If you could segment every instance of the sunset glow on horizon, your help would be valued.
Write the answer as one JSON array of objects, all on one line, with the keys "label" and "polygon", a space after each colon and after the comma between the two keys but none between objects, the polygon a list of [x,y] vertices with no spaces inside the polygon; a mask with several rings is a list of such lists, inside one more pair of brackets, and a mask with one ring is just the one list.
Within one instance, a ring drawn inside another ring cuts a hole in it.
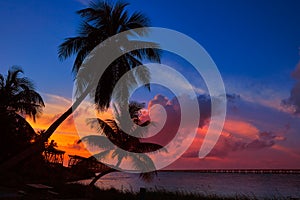
[{"label": "sunset glow on horizon", "polygon": [[[165,169],[204,169],[243,168],[255,168],[274,169],[278,168],[295,169],[300,167],[300,156],[298,152],[297,144],[287,138],[297,137],[297,129],[293,129],[287,126],[279,126],[270,131],[263,128],[270,126],[270,122],[259,119],[250,119],[246,112],[238,109],[239,105],[247,108],[243,103],[247,104],[248,108],[252,106],[258,106],[248,102],[238,99],[233,102],[229,102],[229,108],[224,127],[218,142],[209,155],[202,159],[198,159],[198,153],[204,137],[207,131],[207,127],[209,120],[199,127],[197,135],[192,144],[180,158]],[[55,140],[58,145],[58,149],[66,151],[64,165],[67,165],[68,155],[77,155],[87,157],[92,155],[83,144],[76,144],[80,139],[72,117],[69,117],[57,130],[50,140]],[[46,106],[42,115],[37,120],[35,124],[31,119],[27,119],[35,130],[43,130],[48,128],[54,120],[64,112],[71,104],[71,100],[54,95],[45,94]],[[172,128],[165,127],[158,137],[154,137],[151,141],[159,144],[164,142],[165,138],[171,138],[167,134]],[[270,107],[263,107],[271,112],[277,113],[280,117],[288,119],[289,114]],[[111,118],[111,114],[107,114],[103,113],[99,118],[104,119]],[[148,114],[146,110],[142,113]],[[165,97],[168,102],[170,100]],[[174,112],[172,118],[175,117]],[[153,104],[149,102],[149,105]]]}]

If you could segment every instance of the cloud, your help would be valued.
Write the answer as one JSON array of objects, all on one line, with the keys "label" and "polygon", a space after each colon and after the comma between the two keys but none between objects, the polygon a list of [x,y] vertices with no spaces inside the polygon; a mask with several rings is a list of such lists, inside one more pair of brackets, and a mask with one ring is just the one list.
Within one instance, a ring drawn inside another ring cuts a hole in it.
[{"label": "cloud", "polygon": [[54,102],[54,104],[65,105],[70,105],[72,101],[71,99],[56,95],[52,94],[44,93],[42,93],[43,98],[47,101],[47,103],[53,104]]},{"label": "cloud", "polygon": [[290,96],[286,99],[282,100],[282,104],[287,107],[291,108],[293,113],[296,114],[300,114],[300,61],[297,65],[295,70],[291,73],[291,77],[295,79],[296,81],[296,82],[290,92]]},{"label": "cloud", "polygon": [[[290,146],[292,140],[299,138],[298,134],[299,121],[297,118],[293,118],[290,114],[268,107],[264,106],[259,103],[255,103],[247,101],[237,95],[231,95],[228,104],[227,116],[222,133],[217,143],[206,159],[215,158],[234,160],[233,155],[240,155],[239,159],[240,159],[249,152],[253,153],[259,151],[260,153],[265,152],[269,152],[269,150],[275,150],[280,151],[283,149],[291,149],[296,148]],[[182,156],[185,158],[198,158],[199,148],[201,145],[207,128],[205,125],[203,129],[199,129],[198,134],[199,135],[197,141],[192,144],[190,149]],[[275,154],[271,154],[269,159],[275,159]],[[289,152],[285,150],[285,154]]]},{"label": "cloud", "polygon": [[[153,136],[146,139],[146,141],[150,142],[157,143],[164,146],[168,144],[174,137],[178,131],[178,126],[180,123],[180,110],[178,110],[178,103],[176,99],[176,98],[170,100],[166,97],[162,95],[159,94],[154,97],[154,99],[150,100],[148,106],[148,110],[150,110],[154,105],[158,105],[162,106],[166,113],[166,120],[162,128],[158,133]],[[153,111],[151,113],[151,120],[153,125],[155,126],[163,120],[161,115],[159,112]]]},{"label": "cloud", "polygon": [[282,84],[282,81],[286,81],[285,78],[281,77],[282,75],[278,77],[269,77],[264,79],[245,76],[241,75],[242,76],[227,76],[223,77],[224,79],[227,93],[234,94],[238,94],[242,100],[251,103],[260,105],[266,107],[285,112],[290,113],[289,109],[282,106],[282,99],[286,97],[288,93],[286,89],[286,84]]},{"label": "cloud", "polygon": [[259,149],[273,146],[274,145],[279,141],[282,141],[286,139],[284,136],[273,134],[275,133],[264,131],[266,132],[260,132],[257,139],[254,140],[247,144],[246,143],[245,149]]},{"label": "cloud", "polygon": [[[179,103],[178,98],[181,98],[181,101],[186,104],[188,109],[196,109],[189,106],[192,99],[188,96],[173,97],[173,99],[169,99],[161,94],[157,94],[153,99],[149,101],[148,106],[149,111],[153,105],[158,105],[162,106],[166,113],[166,120],[161,130],[155,135],[147,139],[149,141],[158,143],[162,145],[165,145],[173,139],[176,134],[177,134],[181,118],[181,108]],[[209,96],[205,95],[199,95],[198,100],[200,112],[199,129],[206,125],[209,121],[211,114],[211,102]],[[160,113],[152,114],[153,118],[152,121],[158,121],[162,118]],[[188,123],[185,127],[181,127],[188,129]],[[189,118],[193,118],[195,116],[188,116]],[[192,120],[186,119],[187,122]],[[143,118],[147,118],[145,115]]]},{"label": "cloud", "polygon": [[255,104],[244,100],[242,98],[238,98],[239,100],[235,101],[233,107],[231,102],[228,103],[228,111],[226,121],[224,125],[223,131],[215,147],[208,156],[215,157],[226,157],[229,153],[248,150],[251,151],[255,150],[268,149],[272,148],[276,144],[284,142],[288,136],[293,136],[288,134],[291,130],[290,122],[293,120],[288,113],[273,109],[273,108],[264,106],[259,103]]},{"label": "cloud", "polygon": [[251,140],[255,139],[260,131],[259,130],[256,126],[249,122],[239,119],[227,119],[224,125],[223,132],[230,134],[238,138],[242,138],[244,139]]},{"label": "cloud", "polygon": [[[266,148],[270,148],[276,144],[280,141],[282,141],[286,139],[282,134],[283,133],[275,133],[266,131],[264,132],[260,132],[256,135],[257,139],[250,140],[246,138],[238,137],[231,134],[226,133],[222,133],[216,145],[213,149],[207,156],[208,158],[211,157],[223,158],[228,157],[229,154],[233,152],[238,152],[242,154],[242,151],[249,150],[251,151],[258,150]],[[183,157],[188,158],[194,158],[198,157],[199,150],[191,150],[186,152],[183,156]]]}]

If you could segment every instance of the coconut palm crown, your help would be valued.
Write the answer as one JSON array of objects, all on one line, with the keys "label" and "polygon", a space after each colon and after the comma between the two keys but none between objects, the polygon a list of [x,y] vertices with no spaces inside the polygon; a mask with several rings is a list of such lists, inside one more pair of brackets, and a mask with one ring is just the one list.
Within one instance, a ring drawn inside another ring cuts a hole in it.
[{"label": "coconut palm crown", "polygon": [[[75,37],[66,38],[64,42],[59,46],[58,54],[59,58],[63,60],[75,54],[75,59],[72,70],[75,76],[77,74],[84,60],[95,47],[110,37],[126,31],[131,30],[130,34],[144,35],[146,32],[133,30],[133,29],[146,27],[150,26],[150,21],[146,16],[139,12],[134,12],[130,15],[126,9],[129,4],[122,2],[117,2],[113,4],[106,1],[99,1],[95,2],[92,2],[88,8],[80,10],[77,13],[81,16],[83,20],[79,28],[79,35]],[[142,48],[125,54],[114,61],[106,70],[99,81],[94,98],[98,109],[100,110],[104,110],[109,107],[112,93],[117,81],[127,72],[136,67],[141,65],[144,59],[156,62],[160,62],[160,52],[158,49],[148,48]],[[150,90],[150,87],[148,83],[150,79],[150,74],[146,67],[145,67],[135,73],[136,78],[145,83],[145,84]],[[136,81],[128,82],[128,86],[124,87],[122,92],[126,92]]]},{"label": "coconut palm crown", "polygon": [[19,67],[13,67],[9,69],[6,78],[0,73],[0,113],[7,112],[13,112],[18,113],[22,115],[28,115],[35,120],[37,116],[41,113],[43,106],[44,108],[44,103],[42,97],[36,92],[32,81],[26,77],[19,77],[24,71]]}]

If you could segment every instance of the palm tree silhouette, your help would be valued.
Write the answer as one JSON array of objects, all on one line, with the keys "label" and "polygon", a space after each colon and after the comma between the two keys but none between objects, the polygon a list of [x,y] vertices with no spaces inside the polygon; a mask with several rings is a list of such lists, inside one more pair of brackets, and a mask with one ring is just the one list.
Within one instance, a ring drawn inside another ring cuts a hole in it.
[{"label": "palm tree silhouette", "polygon": [[[83,9],[77,12],[84,20],[81,24],[79,34],[77,37],[66,38],[64,42],[59,47],[58,53],[59,58],[63,60],[73,55],[76,55],[72,70],[75,76],[77,74],[83,61],[92,50],[98,45],[110,37],[125,31],[132,30],[130,34],[143,35],[147,33],[134,30],[136,28],[148,27],[150,24],[149,19],[139,12],[135,12],[131,15],[124,9],[130,4],[122,2],[118,2],[114,5],[107,2],[98,1],[97,3],[91,3],[89,8]],[[117,82],[125,73],[138,66],[143,65],[141,60],[145,59],[156,62],[160,62],[160,50],[149,48],[134,50],[116,59],[106,70],[100,79],[97,86],[94,99],[98,109],[102,111],[109,107],[110,99],[111,101],[112,92]],[[136,78],[146,83],[150,80],[150,74],[146,67],[144,67],[134,73]],[[123,88],[126,92],[132,83],[128,81],[128,86]],[[123,46],[119,46],[118,50],[122,51]],[[150,89],[150,85],[146,85],[149,89]]]},{"label": "palm tree silhouette", "polygon": [[25,72],[19,67],[12,67],[8,71],[7,78],[0,74],[0,112],[13,112],[18,113],[32,117],[35,122],[35,120],[37,115],[41,113],[43,106],[44,108],[44,103],[41,96],[36,92],[33,83],[26,77],[21,77],[18,75]]},{"label": "palm tree silhouette", "polygon": [[0,141],[1,154],[0,159],[2,161],[13,155],[29,145],[36,136],[35,132],[30,125],[24,118],[23,116],[29,116],[35,121],[36,117],[40,114],[44,105],[42,98],[35,90],[33,83],[26,77],[21,77],[20,74],[24,73],[22,69],[18,67],[11,67],[8,72],[6,77],[0,74],[0,118],[1,122],[0,127],[2,137]]},{"label": "palm tree silhouette", "polygon": [[[83,61],[94,48],[109,37],[128,30],[132,30],[132,32],[138,35],[142,35],[146,33],[133,30],[132,29],[146,27],[150,25],[150,20],[140,12],[134,12],[131,16],[125,8],[129,5],[128,3],[118,2],[114,4],[103,1],[99,1],[95,2],[92,2],[88,8],[80,10],[77,13],[82,17],[83,21],[80,26],[79,36],[71,38],[68,38],[59,46],[58,53],[59,58],[63,60],[73,55],[76,56],[72,70],[75,76],[77,74]],[[77,108],[87,95],[91,94],[94,98],[98,110],[102,111],[108,108],[111,98],[113,89],[117,82],[125,73],[138,66],[142,65],[144,59],[160,62],[160,51],[152,48],[144,48],[126,53],[117,59],[109,66],[100,79],[95,93],[92,95],[93,90],[87,86],[81,93],[71,107],[49,126],[49,127],[40,138],[37,145],[31,149],[28,149],[4,164],[0,165],[0,169],[6,169],[14,165],[34,153],[34,152],[41,151],[41,144],[47,141],[49,137],[53,134],[60,124]],[[143,67],[135,73],[136,78],[145,83],[147,83],[150,78],[150,74],[146,67]],[[135,81],[133,81],[124,86],[122,92],[128,94],[128,90]],[[144,85],[150,89],[149,83]]]},{"label": "palm tree silhouette", "polygon": [[[130,135],[132,134],[141,136],[145,134],[145,132],[136,133],[138,125],[144,127],[150,123],[150,121],[141,122],[139,116],[139,112],[145,105],[134,101],[129,103],[129,112],[132,119],[135,123],[133,127],[130,128],[131,134],[127,134],[119,128],[118,123],[120,118],[122,118],[121,114],[118,112],[114,119],[108,119],[104,120],[97,118],[88,119],[87,122],[93,130],[94,129],[101,134],[99,135],[91,135],[83,137],[78,143],[84,141],[88,143],[89,145],[98,147],[104,150],[103,151],[92,156],[100,160],[106,157],[114,159],[116,158],[117,162],[114,167],[114,169],[109,169],[100,173],[90,182],[90,186],[94,185],[100,178],[109,173],[121,170],[120,166],[122,161],[125,159],[129,159],[132,161],[132,165],[137,170],[141,171],[140,176],[144,181],[150,181],[156,173],[155,172],[155,166],[153,162],[150,157],[145,154],[139,154],[142,153],[153,153],[159,151],[166,151],[161,145],[152,143],[144,142],[140,141],[140,139]],[[107,140],[108,138],[110,142]]]}]

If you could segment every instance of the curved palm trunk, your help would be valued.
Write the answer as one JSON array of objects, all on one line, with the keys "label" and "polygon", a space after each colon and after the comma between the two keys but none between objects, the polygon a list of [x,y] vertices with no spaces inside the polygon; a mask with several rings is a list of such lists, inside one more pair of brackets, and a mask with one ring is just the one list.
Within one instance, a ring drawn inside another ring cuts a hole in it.
[{"label": "curved palm trunk", "polygon": [[88,88],[80,95],[82,96],[78,97],[71,107],[56,120],[52,123],[48,129],[40,136],[34,144],[20,153],[16,155],[10,159],[0,164],[0,172],[5,172],[5,170],[9,169],[15,166],[22,161],[23,161],[28,158],[34,154],[41,153],[44,149],[44,143],[48,141],[48,140],[63,121],[69,117],[81,103],[83,101],[90,91],[90,88]]},{"label": "curved palm trunk", "polygon": [[114,172],[118,171],[117,170],[110,168],[112,169],[109,169],[105,171],[100,173],[96,176],[94,178],[89,184],[89,187],[95,186],[93,185],[102,177],[110,173]]},{"label": "curved palm trunk", "polygon": [[[107,170],[103,172],[102,172],[96,176],[95,177],[95,178],[90,182],[89,187],[95,186],[94,185],[100,178],[109,173],[118,171],[118,170],[111,168]],[[119,167],[121,163],[122,159],[119,159],[117,165],[116,163],[116,167]]]}]

